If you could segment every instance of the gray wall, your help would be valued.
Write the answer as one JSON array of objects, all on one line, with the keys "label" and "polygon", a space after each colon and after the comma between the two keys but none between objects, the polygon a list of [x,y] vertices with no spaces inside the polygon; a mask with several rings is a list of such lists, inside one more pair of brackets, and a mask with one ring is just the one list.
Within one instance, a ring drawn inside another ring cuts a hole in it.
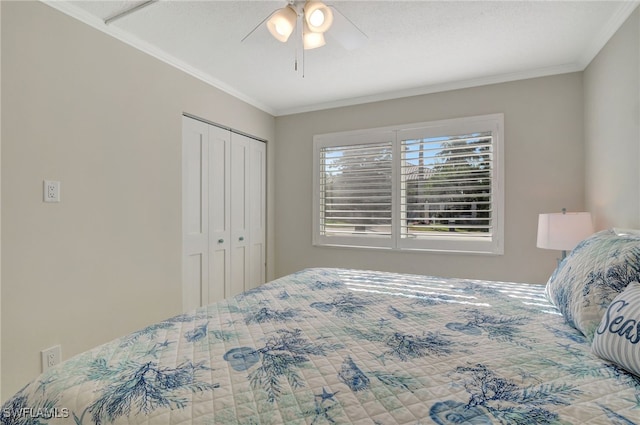
[{"label": "gray wall", "polygon": [[626,22],[609,41],[587,68],[584,73],[584,97],[586,172],[586,197],[588,208],[594,215],[597,228],[604,228],[614,226],[640,228],[640,51],[640,9],[636,9]]},{"label": "gray wall", "polygon": [[[320,266],[350,267],[435,275],[543,283],[553,270],[558,252],[536,249],[537,217],[538,213],[559,211],[564,207],[574,211],[584,209],[584,172],[582,72],[474,88],[275,118],[278,147],[275,176],[277,213],[276,222],[276,274],[283,275],[305,267]],[[311,243],[312,231],[312,139],[314,134],[495,113],[505,114],[505,254],[501,256],[394,252],[359,249],[313,247]]]},{"label": "gray wall", "polygon": [[[2,328],[2,395],[8,397],[40,372],[40,350],[61,343],[64,358],[167,317],[181,312],[181,115],[185,111],[273,141],[275,118],[53,9],[39,2],[1,2],[2,12]],[[61,204],[42,203],[43,179],[61,180]],[[272,171],[273,147],[268,145]]]}]

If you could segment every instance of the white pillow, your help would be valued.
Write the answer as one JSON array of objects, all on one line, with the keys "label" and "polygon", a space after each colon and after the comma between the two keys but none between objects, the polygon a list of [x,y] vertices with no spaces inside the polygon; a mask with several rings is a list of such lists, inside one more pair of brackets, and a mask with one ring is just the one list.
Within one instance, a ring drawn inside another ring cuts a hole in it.
[{"label": "white pillow", "polygon": [[594,335],[592,346],[593,353],[602,358],[611,362],[640,377],[640,282],[631,282],[623,292],[616,296],[606,311]]}]

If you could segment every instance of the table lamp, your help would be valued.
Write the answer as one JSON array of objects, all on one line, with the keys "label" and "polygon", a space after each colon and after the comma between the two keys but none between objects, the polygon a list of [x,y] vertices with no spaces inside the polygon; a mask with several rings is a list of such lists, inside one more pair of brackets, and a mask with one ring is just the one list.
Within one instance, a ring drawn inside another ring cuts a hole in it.
[{"label": "table lamp", "polygon": [[558,260],[559,264],[566,256],[566,252],[572,250],[581,241],[593,233],[593,226],[590,212],[568,212],[563,208],[561,213],[553,213],[539,214],[538,225],[537,244],[537,248],[562,250],[562,258]]}]

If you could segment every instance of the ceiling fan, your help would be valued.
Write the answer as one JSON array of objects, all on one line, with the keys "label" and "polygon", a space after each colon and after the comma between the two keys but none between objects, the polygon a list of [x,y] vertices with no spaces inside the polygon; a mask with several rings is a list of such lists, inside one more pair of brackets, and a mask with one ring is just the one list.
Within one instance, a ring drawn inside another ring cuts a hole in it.
[{"label": "ceiling fan", "polygon": [[[270,33],[279,41],[286,42],[297,27],[302,29],[303,49],[312,49],[325,45],[324,33],[327,33],[347,50],[353,50],[363,45],[367,40],[367,35],[333,5],[327,5],[318,0],[288,0],[287,5],[271,13],[250,31],[241,41],[245,40],[259,28],[265,21]],[[144,0],[134,5],[103,20],[106,25],[158,2],[160,0]]]},{"label": "ceiling fan", "polygon": [[[356,25],[333,5],[327,5],[319,0],[288,0],[286,6],[274,11],[266,17],[247,34],[241,41],[242,43],[257,30],[265,22],[270,34],[279,41],[286,43],[297,28],[297,39],[302,41],[302,75],[304,78],[304,50],[314,49],[326,45],[324,34],[327,34],[347,50],[353,50],[360,47],[366,43],[368,39],[367,35]],[[158,2],[160,0],[147,0],[138,3],[131,7],[103,20],[106,25]],[[298,71],[297,49],[294,69]]]},{"label": "ceiling fan", "polygon": [[280,42],[286,43],[297,28],[299,37],[301,35],[303,50],[316,49],[326,44],[325,33],[329,35],[347,50],[352,50],[362,46],[367,40],[367,35],[333,5],[328,5],[318,0],[289,0],[288,4],[284,7],[274,11],[253,28],[241,41],[245,40],[255,32],[264,22],[273,37]]}]

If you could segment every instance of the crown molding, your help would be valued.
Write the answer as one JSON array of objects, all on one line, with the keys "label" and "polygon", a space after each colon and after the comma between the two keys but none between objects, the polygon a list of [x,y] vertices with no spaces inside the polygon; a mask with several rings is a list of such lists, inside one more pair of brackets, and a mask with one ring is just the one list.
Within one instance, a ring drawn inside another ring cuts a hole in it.
[{"label": "crown molding", "polygon": [[201,71],[178,59],[164,51],[112,25],[107,25],[101,20],[92,15],[80,8],[66,1],[45,0],[41,0],[41,2],[69,16],[125,43],[133,47],[214,87],[271,115],[275,115],[274,109],[257,101],[238,90],[217,79],[209,74]]},{"label": "crown molding", "polygon": [[584,71],[591,62],[607,43],[626,21],[629,17],[640,4],[640,0],[632,0],[622,2],[614,14],[593,39],[589,47],[584,52],[578,62]]},{"label": "crown molding", "polygon": [[491,76],[424,86],[406,90],[381,93],[368,96],[344,99],[336,101],[276,110],[276,116],[282,116],[335,108],[353,106],[363,104],[443,92],[483,86],[536,78],[582,71],[584,68],[579,64],[575,63],[524,71],[502,74]]}]

